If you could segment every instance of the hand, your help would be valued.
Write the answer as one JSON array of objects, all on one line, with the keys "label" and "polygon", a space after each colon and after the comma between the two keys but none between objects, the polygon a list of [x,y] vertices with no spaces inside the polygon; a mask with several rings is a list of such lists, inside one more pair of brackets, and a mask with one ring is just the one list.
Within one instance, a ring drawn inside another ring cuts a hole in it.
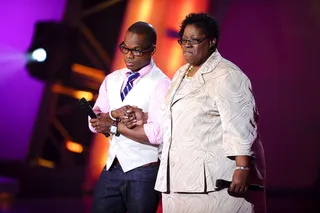
[{"label": "hand", "polygon": [[132,108],[131,109],[134,115],[133,117],[126,119],[122,119],[122,122],[127,128],[132,129],[136,127],[136,126],[140,126],[146,123],[148,118],[148,113],[144,113],[141,109],[136,106],[132,106]]},{"label": "hand", "polygon": [[98,116],[98,118],[90,119],[91,126],[95,129],[97,133],[110,133],[110,127],[112,123],[112,122],[108,114],[104,113],[100,113],[96,116]]},{"label": "hand", "polygon": [[112,113],[112,117],[120,119],[120,120],[131,118],[132,120],[135,119],[134,112],[133,114],[132,106],[128,105],[121,107],[109,113]]},{"label": "hand", "polygon": [[124,106],[123,106],[115,110],[114,110],[111,112],[109,113],[112,113],[112,117],[117,118],[119,118],[119,120],[121,116],[128,116],[129,113],[132,113],[131,107],[132,108],[130,105],[126,105]]},{"label": "hand", "polygon": [[247,185],[249,177],[250,171],[251,170],[246,170],[236,169],[234,172],[231,185],[230,186],[228,190],[229,193],[230,191],[230,194],[235,195],[239,193],[243,193],[247,191]]},{"label": "hand", "polygon": [[[125,116],[121,116],[120,118],[120,122],[124,124],[127,128],[132,129],[137,126],[136,114],[135,111],[141,111],[143,115],[143,113],[142,110],[136,107],[136,108],[130,106],[130,108],[127,107],[127,112],[126,110],[127,114]],[[140,119],[139,116],[141,114],[137,113],[139,119]]]},{"label": "hand", "polygon": [[120,122],[124,124],[127,128],[131,129],[135,127],[137,125],[133,124],[136,122],[136,117],[134,112],[134,108],[132,106],[126,105],[116,110],[115,115],[117,115],[120,120]]},{"label": "hand", "polygon": [[138,126],[141,125],[142,125],[147,122],[148,116],[148,114],[143,112],[144,111],[136,106],[133,106],[133,111],[135,115],[135,119],[136,117],[134,124]]}]

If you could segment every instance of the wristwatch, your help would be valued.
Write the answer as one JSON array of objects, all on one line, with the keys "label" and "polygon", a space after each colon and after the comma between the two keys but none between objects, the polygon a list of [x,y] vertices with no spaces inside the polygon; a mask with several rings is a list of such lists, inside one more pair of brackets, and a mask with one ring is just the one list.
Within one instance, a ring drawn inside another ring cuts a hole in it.
[{"label": "wristwatch", "polygon": [[117,120],[113,121],[111,126],[110,127],[110,133],[115,136],[120,136],[120,133],[118,131],[118,127],[119,119],[115,119]]}]

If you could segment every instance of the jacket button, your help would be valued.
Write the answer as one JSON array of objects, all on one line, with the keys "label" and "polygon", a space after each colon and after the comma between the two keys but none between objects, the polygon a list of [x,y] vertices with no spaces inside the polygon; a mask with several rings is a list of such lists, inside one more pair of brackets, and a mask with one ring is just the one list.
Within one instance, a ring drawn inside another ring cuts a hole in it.
[{"label": "jacket button", "polygon": [[176,164],[172,161],[170,161],[170,168],[173,168],[175,165]]}]

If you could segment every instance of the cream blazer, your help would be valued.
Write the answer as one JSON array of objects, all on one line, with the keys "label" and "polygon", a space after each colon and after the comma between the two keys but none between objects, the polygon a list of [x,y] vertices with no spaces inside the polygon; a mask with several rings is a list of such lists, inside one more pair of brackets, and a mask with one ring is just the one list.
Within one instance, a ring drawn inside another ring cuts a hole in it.
[{"label": "cream blazer", "polygon": [[175,74],[163,105],[161,109],[164,117],[164,140],[160,166],[156,183],[155,189],[162,192],[178,192],[197,193],[215,191],[215,180],[221,178],[231,181],[235,166],[234,156],[241,155],[252,156],[252,182],[263,184],[265,175],[264,168],[264,152],[257,131],[257,124],[258,114],[249,79],[236,65],[222,57],[216,50],[200,68],[189,83],[192,84],[190,91],[179,99],[173,102],[173,98],[190,64],[183,65]]}]

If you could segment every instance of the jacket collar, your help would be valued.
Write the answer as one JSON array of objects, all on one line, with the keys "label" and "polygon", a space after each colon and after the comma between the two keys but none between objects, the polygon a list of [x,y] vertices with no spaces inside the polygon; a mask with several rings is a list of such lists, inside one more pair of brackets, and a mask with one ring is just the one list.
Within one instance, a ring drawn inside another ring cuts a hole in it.
[{"label": "jacket collar", "polygon": [[[219,63],[221,61],[222,57],[218,51],[217,49],[216,51],[211,54],[207,60],[203,63],[199,69],[195,74],[191,80],[192,86],[192,90],[188,93],[184,95],[186,95],[200,88],[205,82],[204,75],[208,73],[213,72],[216,67]],[[174,77],[172,80],[171,86],[170,86],[166,100],[166,103],[170,105],[171,107],[173,98],[183,79],[190,65],[191,64],[186,64],[179,68]]]}]

